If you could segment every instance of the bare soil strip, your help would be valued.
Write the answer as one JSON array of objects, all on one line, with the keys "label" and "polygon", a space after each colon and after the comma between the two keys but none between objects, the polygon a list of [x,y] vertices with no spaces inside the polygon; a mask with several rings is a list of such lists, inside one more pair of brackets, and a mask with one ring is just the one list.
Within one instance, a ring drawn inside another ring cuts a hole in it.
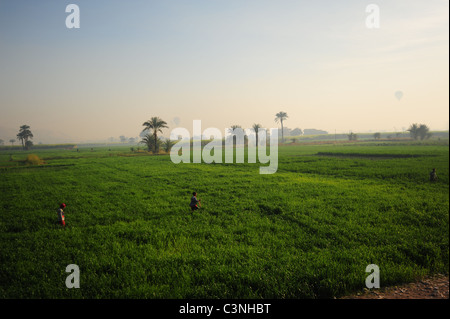
[{"label": "bare soil strip", "polygon": [[366,289],[362,292],[355,295],[347,296],[340,299],[449,299],[449,275],[437,275],[435,276],[425,278],[417,282],[399,286],[389,287],[377,289]]}]

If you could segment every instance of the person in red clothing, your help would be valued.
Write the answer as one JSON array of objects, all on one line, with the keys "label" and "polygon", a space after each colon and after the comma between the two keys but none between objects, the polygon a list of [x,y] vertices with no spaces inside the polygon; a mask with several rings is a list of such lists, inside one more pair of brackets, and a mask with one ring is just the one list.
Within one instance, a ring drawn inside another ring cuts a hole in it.
[{"label": "person in red clothing", "polygon": [[197,199],[197,193],[195,192],[194,191],[191,198],[190,207],[192,211],[194,211],[199,209],[199,204],[201,208],[201,201]]},{"label": "person in red clothing", "polygon": [[63,209],[67,206],[63,203],[59,206],[61,207],[57,210],[58,218],[59,223],[64,227],[65,227],[65,218]]}]

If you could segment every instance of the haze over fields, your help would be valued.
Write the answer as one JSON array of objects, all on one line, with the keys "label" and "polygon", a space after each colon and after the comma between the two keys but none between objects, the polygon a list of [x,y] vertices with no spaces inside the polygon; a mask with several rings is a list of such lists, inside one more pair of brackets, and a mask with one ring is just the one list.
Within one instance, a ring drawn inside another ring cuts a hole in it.
[{"label": "haze over fields", "polygon": [[373,12],[365,12],[369,2],[355,1],[270,1],[266,0],[188,1],[97,1],[75,0],[80,10],[80,29],[66,28],[66,1],[0,1],[0,137],[6,142],[17,134],[20,125],[28,124],[33,132],[35,142],[54,143],[102,140],[123,135],[129,137],[138,136],[144,122],[154,115],[163,119],[170,125],[163,135],[168,136],[171,129],[180,126],[192,130],[192,120],[201,119],[203,128],[216,127],[222,131],[236,123],[247,129],[256,122],[267,128],[278,127],[274,120],[276,112],[283,111],[289,115],[285,127],[307,129],[313,128],[335,133],[382,131],[402,131],[413,123],[425,123],[432,130],[448,130],[449,104],[449,3],[445,0],[420,0],[378,1],[380,28],[368,28],[366,21]]}]

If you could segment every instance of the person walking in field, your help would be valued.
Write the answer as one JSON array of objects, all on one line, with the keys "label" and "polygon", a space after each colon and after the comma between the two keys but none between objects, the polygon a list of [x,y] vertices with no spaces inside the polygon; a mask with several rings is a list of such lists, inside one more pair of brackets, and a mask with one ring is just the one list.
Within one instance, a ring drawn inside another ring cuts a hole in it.
[{"label": "person walking in field", "polygon": [[201,208],[201,201],[197,199],[197,193],[195,192],[193,192],[191,199],[190,206],[192,211],[198,210],[200,205]]},{"label": "person walking in field", "polygon": [[430,173],[430,181],[433,182],[437,181],[438,179],[436,172],[436,170],[434,167]]},{"label": "person walking in field", "polygon": [[67,206],[63,203],[62,203],[57,211],[58,218],[58,222],[64,227],[65,227],[65,218],[63,209]]}]

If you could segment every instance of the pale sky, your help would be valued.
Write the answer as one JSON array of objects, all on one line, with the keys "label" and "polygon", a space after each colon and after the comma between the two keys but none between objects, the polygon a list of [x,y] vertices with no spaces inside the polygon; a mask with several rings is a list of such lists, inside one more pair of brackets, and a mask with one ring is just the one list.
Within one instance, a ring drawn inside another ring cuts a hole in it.
[{"label": "pale sky", "polygon": [[[448,0],[388,0],[380,1],[344,0],[297,1],[275,0],[159,0],[150,1],[72,0],[68,1],[0,0],[0,138],[6,141],[15,137],[20,125],[28,124],[35,136],[34,142],[80,142],[121,136],[136,137],[142,129],[142,123],[154,116],[163,118],[169,126],[164,135],[169,136],[170,130],[178,126],[192,130],[192,120],[202,120],[202,128],[215,127],[222,130],[236,123],[247,129],[256,122],[267,128],[278,127],[274,120],[276,112],[283,111],[289,115],[285,127],[307,129],[312,128],[335,132],[401,131],[413,123],[425,123],[433,130],[448,130],[449,104],[449,4]],[[80,29],[66,28],[66,5],[76,3],[80,9]],[[371,2],[379,6],[381,27],[370,29],[366,25],[366,8]],[[394,94],[400,90],[404,95],[399,100]]]}]

